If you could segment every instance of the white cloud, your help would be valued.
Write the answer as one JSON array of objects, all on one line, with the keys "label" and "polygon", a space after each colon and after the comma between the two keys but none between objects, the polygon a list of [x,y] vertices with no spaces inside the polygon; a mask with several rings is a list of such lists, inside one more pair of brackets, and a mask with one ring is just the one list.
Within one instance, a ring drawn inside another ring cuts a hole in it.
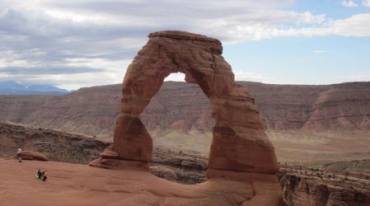
[{"label": "white cloud", "polygon": [[370,0],[364,0],[362,4],[366,7],[370,7]]},{"label": "white cloud", "polygon": [[370,36],[370,13],[366,13],[368,14],[360,14],[354,15],[349,18],[338,20],[333,22],[331,26],[328,28],[332,29],[333,34],[345,36],[363,37],[367,37]]},{"label": "white cloud", "polygon": [[326,50],[320,49],[316,49],[312,51],[314,54],[324,54],[329,52]]},{"label": "white cloud", "polygon": [[316,27],[304,27],[300,28],[290,27],[286,28],[272,27],[260,28],[257,33],[261,33],[259,40],[260,39],[264,39],[278,37],[293,37],[291,36],[301,37],[329,36],[336,35],[334,36],[355,37],[370,37],[370,13],[368,14],[360,14],[354,15],[348,18],[331,21],[329,21]]},{"label": "white cloud", "polygon": [[342,2],[342,6],[350,8],[358,7],[358,4],[352,0],[343,0]]},{"label": "white cloud", "polygon": [[184,82],[185,80],[185,74],[179,72],[177,73],[172,73],[163,80],[165,81],[179,81]]}]

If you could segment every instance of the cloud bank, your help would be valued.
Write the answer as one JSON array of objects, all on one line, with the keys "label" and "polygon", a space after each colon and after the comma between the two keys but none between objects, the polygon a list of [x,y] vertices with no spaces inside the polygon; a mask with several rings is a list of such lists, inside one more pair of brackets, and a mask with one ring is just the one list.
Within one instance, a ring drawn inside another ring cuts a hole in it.
[{"label": "cloud bank", "polygon": [[[67,88],[73,88],[101,84],[107,84],[120,82],[125,69],[137,51],[146,42],[146,35],[150,32],[160,30],[184,30],[200,33],[219,38],[226,43],[237,43],[283,37],[304,37],[327,36],[370,37],[370,13],[357,14],[343,19],[332,19],[323,14],[314,14],[308,11],[295,11],[290,9],[294,0],[263,0],[259,1],[247,0],[233,0],[229,1],[217,0],[192,1],[184,0],[160,0],[156,1],[144,0],[66,0],[62,1],[50,0],[25,1],[21,0],[0,0],[0,78],[15,79],[19,81],[35,81],[43,83],[52,83]],[[352,1],[343,1],[343,5],[352,7],[356,4]],[[370,5],[368,1],[364,1],[363,5]]]}]

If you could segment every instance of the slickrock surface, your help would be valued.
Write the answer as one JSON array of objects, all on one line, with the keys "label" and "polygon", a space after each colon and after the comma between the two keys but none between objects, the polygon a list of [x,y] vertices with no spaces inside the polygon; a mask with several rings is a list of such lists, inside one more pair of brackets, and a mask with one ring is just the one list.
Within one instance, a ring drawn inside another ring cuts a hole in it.
[{"label": "slickrock surface", "polygon": [[[274,188],[267,182],[262,183],[252,188],[249,184],[216,179],[197,185],[182,185],[164,180],[154,176],[145,171],[133,170],[109,170],[90,167],[83,165],[65,163],[28,161],[28,162],[19,163],[15,160],[8,160],[0,159],[0,206],[17,206],[21,205],[36,206],[48,206],[52,205],[57,206],[99,206],[103,205],[110,206],[190,206],[247,206],[252,205],[247,202],[255,193],[262,198],[254,201],[255,205],[275,205],[275,202],[267,202],[272,199],[270,191]],[[38,168],[47,169],[48,179],[46,182],[42,182],[35,178],[35,173]]]}]

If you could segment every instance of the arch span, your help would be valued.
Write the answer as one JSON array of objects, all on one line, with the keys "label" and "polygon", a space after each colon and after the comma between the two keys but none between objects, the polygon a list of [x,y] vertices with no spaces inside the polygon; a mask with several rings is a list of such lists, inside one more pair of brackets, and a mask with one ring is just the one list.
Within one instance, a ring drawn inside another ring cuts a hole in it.
[{"label": "arch span", "polygon": [[185,74],[185,80],[190,83],[197,83],[210,100],[212,110],[215,121],[215,126],[213,130],[213,141],[211,146],[208,173],[209,178],[216,177],[225,171],[255,173],[272,174],[278,171],[274,149],[266,135],[253,99],[244,88],[235,83],[231,67],[222,56],[222,45],[219,40],[196,34],[176,31],[163,31],[150,34],[148,43],[142,48],[128,68],[123,82],[121,110],[116,122],[113,145],[104,152],[99,160],[93,162],[92,165],[109,167],[109,160],[115,159],[141,162],[145,164],[151,160],[152,152],[152,139],[139,117],[152,98],[159,90],[164,80],[170,73],[181,72]]}]

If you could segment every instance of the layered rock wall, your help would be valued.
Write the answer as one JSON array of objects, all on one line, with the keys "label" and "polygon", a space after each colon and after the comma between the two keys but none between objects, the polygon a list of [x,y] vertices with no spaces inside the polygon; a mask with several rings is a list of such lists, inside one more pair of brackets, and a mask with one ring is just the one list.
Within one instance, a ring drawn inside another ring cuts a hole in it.
[{"label": "layered rock wall", "polygon": [[[264,122],[268,129],[279,130],[304,129],[315,130],[331,130],[354,129],[368,130],[370,113],[370,83],[348,83],[324,86],[286,85],[276,85],[246,82],[237,82],[248,89],[249,93],[255,98],[257,107],[260,112]],[[121,85],[110,85],[81,89],[68,95],[55,97],[35,96],[0,96],[0,120],[21,123],[34,126],[92,135],[104,138],[113,136],[114,121],[120,109]],[[215,123],[211,116],[210,102],[198,85],[179,82],[165,82],[158,93],[156,94],[140,116],[144,124],[148,130],[159,130],[176,129],[186,133],[191,130],[210,131]]]}]

